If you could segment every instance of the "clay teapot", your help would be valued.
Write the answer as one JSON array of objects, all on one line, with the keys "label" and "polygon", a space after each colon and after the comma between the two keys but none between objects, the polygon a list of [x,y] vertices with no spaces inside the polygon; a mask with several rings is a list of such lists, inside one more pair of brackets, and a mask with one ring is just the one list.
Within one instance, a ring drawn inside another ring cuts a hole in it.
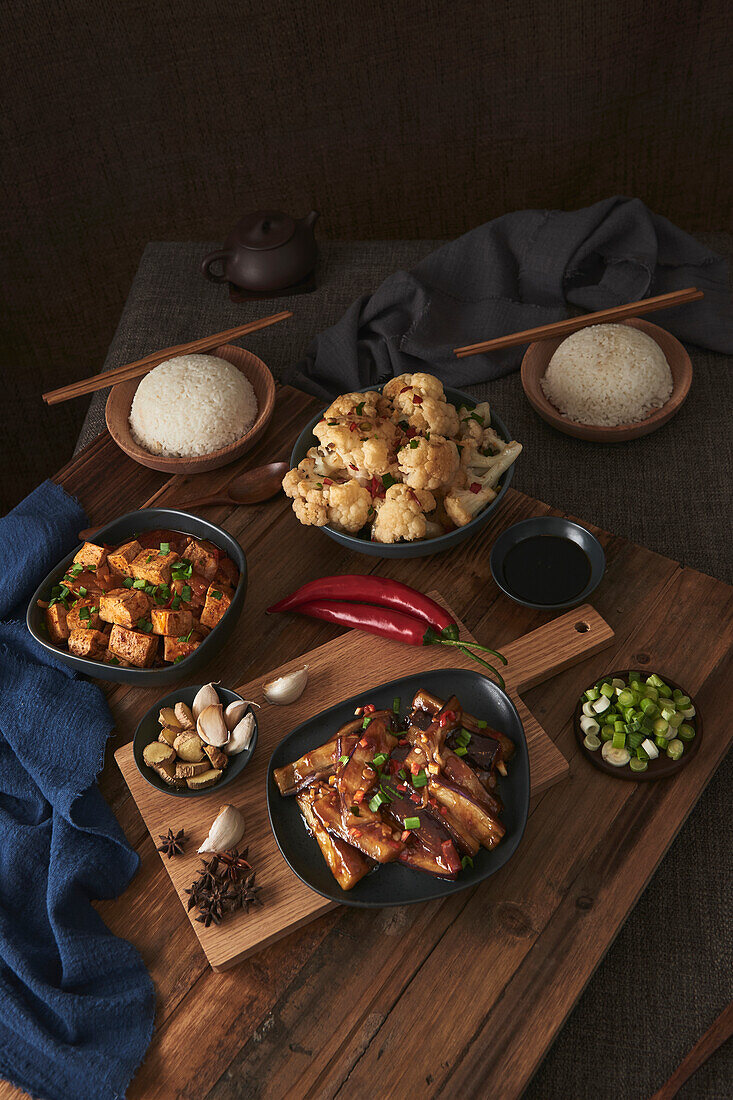
[{"label": "clay teapot", "polygon": [[[319,215],[314,210],[300,220],[279,212],[258,211],[242,218],[227,237],[221,250],[213,252],[202,261],[201,270],[213,282],[230,282],[243,289],[255,292],[277,291],[296,284],[310,274],[315,265],[317,250],[313,227]],[[221,274],[210,269],[219,260],[222,264]]]}]

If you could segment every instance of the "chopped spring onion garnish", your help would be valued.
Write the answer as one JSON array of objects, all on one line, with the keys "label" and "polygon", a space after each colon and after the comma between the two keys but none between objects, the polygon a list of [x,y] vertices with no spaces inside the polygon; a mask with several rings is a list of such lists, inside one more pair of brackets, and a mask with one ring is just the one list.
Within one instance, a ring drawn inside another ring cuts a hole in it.
[{"label": "chopped spring onion garnish", "polygon": [[164,556],[170,553],[170,542],[160,542],[160,548],[159,555]]},{"label": "chopped spring onion garnish", "polygon": [[464,870],[468,867],[473,868],[473,860],[470,856],[466,855],[461,858],[461,866]]},{"label": "chopped spring onion garnish", "polygon": [[394,714],[399,714],[400,709],[401,705],[401,698],[396,696],[393,700],[392,710]]},{"label": "chopped spring onion garnish", "polygon": [[640,772],[646,770],[650,761],[658,758],[661,751],[674,760],[680,759],[685,750],[685,743],[694,739],[696,730],[684,720],[695,716],[695,709],[689,697],[679,689],[672,689],[656,672],[649,675],[631,671],[627,683],[619,677],[608,678],[598,681],[584,692],[581,702],[580,729],[585,736],[584,746],[592,752],[598,747],[595,743],[603,744],[603,757],[618,767],[627,755],[630,769]]},{"label": "chopped spring onion garnish", "polygon": [[454,750],[454,754],[460,757],[467,755],[467,747],[458,745]]},{"label": "chopped spring onion garnish", "polygon": [[123,587],[128,588],[132,588],[134,582],[132,577],[128,577],[123,580]]},{"label": "chopped spring onion garnish", "polygon": [[378,753],[374,758],[372,762],[375,767],[380,768],[387,760],[389,756],[385,753]]},{"label": "chopped spring onion garnish", "polygon": [[419,788],[423,787],[428,783],[428,778],[426,773],[424,769],[421,769],[416,775],[412,776],[412,782],[414,787]]},{"label": "chopped spring onion garnish", "polygon": [[348,754],[343,754],[339,759],[339,763],[343,764],[348,762],[349,758]]},{"label": "chopped spring onion garnish", "polygon": [[413,816],[405,818],[404,823],[404,828],[409,830],[414,829],[418,829],[420,826],[420,818],[416,816]]}]

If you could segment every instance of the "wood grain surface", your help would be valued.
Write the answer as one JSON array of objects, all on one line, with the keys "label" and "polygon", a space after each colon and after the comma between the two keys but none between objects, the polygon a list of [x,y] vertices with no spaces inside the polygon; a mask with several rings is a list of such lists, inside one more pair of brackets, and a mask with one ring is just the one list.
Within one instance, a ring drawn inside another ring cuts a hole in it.
[{"label": "wood grain surface", "polygon": [[[348,697],[375,688],[386,680],[439,668],[464,668],[472,665],[463,654],[453,649],[432,647],[413,650],[403,645],[352,631],[235,689],[240,695],[259,704],[257,752],[240,777],[218,796],[214,788],[208,796],[182,802],[145,782],[136,765],[131,743],[117,750],[115,758],[155,844],[168,828],[185,829],[189,839],[186,852],[173,859],[160,855],[184,909],[189,901],[185,893],[201,864],[197,852],[221,804],[232,803],[245,813],[247,824],[246,843],[263,892],[264,907],[231,916],[219,926],[204,927],[192,909],[188,917],[210,964],[217,970],[227,969],[333,907],[329,901],[310,889],[291,871],[278,849],[267,817],[266,780],[269,758],[276,745],[299,724]],[[505,647],[507,688],[515,703],[521,705],[517,687],[541,682],[562,668],[610,644],[614,634],[592,607],[586,606],[562,616]],[[568,775],[568,764],[539,724],[529,713],[525,731],[528,743],[532,796],[537,794]],[[309,683],[299,701],[285,708],[268,703],[262,690],[266,680],[285,674],[306,662],[309,666]],[[461,626],[461,637],[471,640],[470,632]]]},{"label": "wood grain surface", "polygon": [[[422,906],[376,911],[339,908],[325,914],[229,971],[211,970],[111,753],[130,740],[138,719],[154,701],[157,692],[118,686],[108,692],[116,724],[100,786],[141,860],[141,870],[121,899],[96,903],[111,930],[135,943],[151,972],[158,997],[155,1036],[129,1091],[129,1098],[321,1097],[436,1096],[518,1097],[730,745],[733,729],[726,719],[733,662],[733,590],[724,584],[593,527],[608,557],[606,577],[594,594],[594,606],[615,631],[614,644],[525,693],[524,702],[569,763],[569,777],[533,799],[526,831],[517,855],[496,875],[471,891]],[[242,684],[339,635],[332,625],[263,614],[268,604],[297,585],[327,572],[371,571],[442,592],[478,641],[500,647],[549,621],[550,614],[515,606],[498,591],[490,577],[487,553],[498,534],[515,521],[553,510],[511,489],[486,530],[444,555],[405,561],[355,557],[314,529],[300,528],[283,498],[247,508],[213,508],[205,513],[240,539],[253,580],[242,617],[227,649],[198,676]],[[706,734],[696,759],[674,777],[652,784],[619,783],[594,768],[578,753],[572,728],[573,701],[587,683],[613,668],[658,666],[690,689],[704,718]],[[57,480],[82,500],[94,524],[151,500],[173,503],[193,494],[190,479],[166,477],[130,462],[104,433],[58,475]],[[282,389],[268,433],[243,462],[198,478],[197,492],[213,492],[244,467],[288,456],[293,438],[316,406],[299,393]],[[410,1040],[419,1018],[421,1043]],[[442,1011],[425,1013],[425,1005],[438,1003]],[[19,1095],[7,1085],[0,1096]]]}]

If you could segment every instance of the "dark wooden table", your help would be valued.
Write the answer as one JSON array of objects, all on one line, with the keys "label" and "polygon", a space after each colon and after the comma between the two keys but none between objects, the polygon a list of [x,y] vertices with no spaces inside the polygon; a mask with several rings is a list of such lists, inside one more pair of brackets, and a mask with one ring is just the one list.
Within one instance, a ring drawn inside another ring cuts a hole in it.
[{"label": "dark wooden table", "polygon": [[[158,1000],[154,1043],[130,1088],[129,1097],[342,1096],[519,1096],[725,752],[733,729],[715,718],[729,706],[733,618],[733,591],[728,586],[602,531],[608,573],[591,601],[617,632],[613,646],[525,695],[525,700],[571,764],[569,778],[535,798],[522,846],[504,870],[479,887],[439,903],[373,912],[338,908],[227,973],[210,970],[111,754],[130,739],[139,716],[161,694],[157,689],[109,688],[116,724],[100,787],[142,860],[141,870],[122,898],[97,906],[112,931],[136,944],[154,979]],[[447,555],[393,562],[351,555],[317,530],[298,527],[284,498],[249,508],[208,508],[205,513],[236,536],[247,553],[250,585],[242,618],[224,653],[198,675],[239,684],[334,636],[336,628],[300,619],[296,625],[263,614],[271,599],[324,572],[371,570],[441,591],[478,639],[500,645],[552,617],[516,607],[498,592],[488,573],[488,550],[499,531],[518,519],[552,509],[512,490],[488,529]],[[622,783],[597,772],[578,753],[571,726],[573,700],[586,683],[609,668],[653,665],[684,681],[705,714],[706,733],[701,752],[677,777],[657,784]],[[160,476],[125,459],[104,432],[59,473],[56,480],[82,500],[93,524],[152,502],[178,504],[195,491],[185,478]],[[196,491],[218,488],[241,468],[288,456],[293,439],[313,407],[300,393],[280,388],[273,425],[257,449],[233,467],[197,478]],[[0,1096],[16,1095],[3,1084]]]}]

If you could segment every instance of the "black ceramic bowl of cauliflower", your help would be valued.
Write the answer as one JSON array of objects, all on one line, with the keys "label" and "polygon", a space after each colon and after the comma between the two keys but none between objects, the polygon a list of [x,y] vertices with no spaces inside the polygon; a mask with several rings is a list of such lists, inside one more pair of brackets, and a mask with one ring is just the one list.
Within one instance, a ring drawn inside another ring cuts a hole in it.
[{"label": "black ceramic bowl of cauliflower", "polygon": [[354,551],[382,557],[416,557],[442,552],[469,537],[486,524],[511,483],[514,461],[523,448],[511,439],[504,423],[486,403],[477,403],[467,394],[446,387],[433,375],[417,373],[398,376],[381,387],[343,394],[304,428],[294,447],[283,487],[301,524],[321,527],[330,537]]}]

